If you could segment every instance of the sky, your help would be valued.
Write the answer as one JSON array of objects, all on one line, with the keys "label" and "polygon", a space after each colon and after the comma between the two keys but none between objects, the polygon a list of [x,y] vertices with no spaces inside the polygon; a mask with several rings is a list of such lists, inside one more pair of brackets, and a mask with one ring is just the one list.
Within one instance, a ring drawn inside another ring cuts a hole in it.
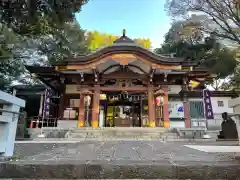
[{"label": "sky", "polygon": [[100,32],[119,36],[122,35],[122,30],[126,28],[126,35],[132,39],[137,38],[149,38],[152,43],[152,47],[155,48],[160,47],[164,39],[164,35],[169,31],[171,21],[164,9],[165,0],[89,0],[89,2],[83,6],[81,11],[75,15],[82,29],[92,31],[96,30]]}]

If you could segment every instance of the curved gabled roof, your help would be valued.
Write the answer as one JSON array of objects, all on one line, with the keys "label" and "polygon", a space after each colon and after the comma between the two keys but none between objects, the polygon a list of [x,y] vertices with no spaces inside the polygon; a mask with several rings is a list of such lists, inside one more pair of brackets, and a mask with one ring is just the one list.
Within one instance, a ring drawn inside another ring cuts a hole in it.
[{"label": "curved gabled roof", "polygon": [[80,65],[89,64],[111,55],[116,54],[134,54],[138,56],[140,56],[147,59],[152,62],[157,64],[172,65],[179,65],[183,64],[188,65],[186,64],[193,65],[193,66],[197,63],[190,62],[186,63],[183,58],[170,57],[159,55],[145,48],[144,48],[137,44],[131,39],[125,35],[125,31],[124,31],[122,36],[118,39],[111,45],[106,47],[101,48],[96,51],[84,56],[80,56],[75,58],[66,58],[64,61],[64,65],[78,64]]},{"label": "curved gabled roof", "polygon": [[176,58],[166,57],[160,56],[156,54],[141,47],[140,46],[132,45],[120,44],[122,45],[114,45],[106,47],[100,50],[95,52],[95,53],[84,56],[79,57],[70,59],[66,59],[67,64],[86,64],[94,62],[97,59],[101,59],[107,56],[115,54],[127,54],[125,53],[140,55],[138,56],[144,57],[147,59],[148,59],[154,63],[161,64],[174,64],[172,65],[179,64],[180,64],[185,60],[181,58]]}]

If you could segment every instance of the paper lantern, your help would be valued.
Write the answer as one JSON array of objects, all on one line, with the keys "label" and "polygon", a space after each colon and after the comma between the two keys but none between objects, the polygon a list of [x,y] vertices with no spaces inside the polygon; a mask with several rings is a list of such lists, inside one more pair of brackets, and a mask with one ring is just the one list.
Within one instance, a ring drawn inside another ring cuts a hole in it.
[{"label": "paper lantern", "polygon": [[100,94],[100,100],[106,100],[107,98],[106,94]]}]

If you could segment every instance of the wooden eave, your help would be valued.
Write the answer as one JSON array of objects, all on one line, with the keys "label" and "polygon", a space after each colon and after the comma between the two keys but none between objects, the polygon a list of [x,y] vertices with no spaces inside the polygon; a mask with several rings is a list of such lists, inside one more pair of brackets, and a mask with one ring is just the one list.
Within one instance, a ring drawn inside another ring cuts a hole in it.
[{"label": "wooden eave", "polygon": [[41,91],[46,89],[47,88],[43,85],[41,84],[37,84],[35,85],[18,85],[12,86],[12,88],[17,90],[18,91]]},{"label": "wooden eave", "polygon": [[49,67],[33,66],[25,66],[27,70],[31,73],[36,75],[37,78],[44,84],[52,89],[56,91],[58,91],[58,87],[55,86],[51,83],[54,81],[60,82],[58,81],[60,81],[60,77],[61,73],[57,71],[56,71],[54,67]]},{"label": "wooden eave", "polygon": [[59,72],[55,70],[55,67],[51,67],[37,66],[26,66],[28,65],[25,66],[27,70],[31,73],[37,74],[38,76],[38,74],[53,75],[59,75]]},{"label": "wooden eave", "polygon": [[[237,93],[234,91],[210,91],[210,96],[213,97],[231,97],[233,98],[238,97]],[[180,96],[185,95],[189,97],[191,97],[202,98],[203,96],[203,91],[201,90],[194,90],[196,91],[192,90],[194,91],[181,91],[179,92]]]}]

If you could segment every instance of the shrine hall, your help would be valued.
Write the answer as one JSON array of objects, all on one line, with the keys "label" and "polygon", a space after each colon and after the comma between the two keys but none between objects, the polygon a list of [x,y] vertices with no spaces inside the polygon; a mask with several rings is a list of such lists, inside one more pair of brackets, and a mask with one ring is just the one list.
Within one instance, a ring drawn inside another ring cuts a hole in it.
[{"label": "shrine hall", "polygon": [[[189,81],[196,81],[200,83],[199,89],[204,88],[200,85],[208,79],[214,76],[209,70],[193,60],[188,60],[171,56],[158,55],[151,51],[142,47],[127,36],[124,30],[122,36],[109,46],[98,49],[90,54],[77,57],[68,57],[61,62],[50,67],[40,66],[26,66],[27,70],[33,74],[47,86],[53,94],[50,99],[53,99],[53,96],[57,96],[59,100],[56,111],[55,106],[49,106],[45,119],[49,116],[56,116],[58,119],[58,127],[129,127],[162,127],[169,128],[172,121],[177,118],[183,123],[185,127],[190,127],[190,116],[188,95],[192,90],[189,86]],[[45,113],[46,109],[41,106],[41,113]],[[177,104],[169,103],[175,100],[179,101]],[[41,102],[43,105],[43,98]]]}]

